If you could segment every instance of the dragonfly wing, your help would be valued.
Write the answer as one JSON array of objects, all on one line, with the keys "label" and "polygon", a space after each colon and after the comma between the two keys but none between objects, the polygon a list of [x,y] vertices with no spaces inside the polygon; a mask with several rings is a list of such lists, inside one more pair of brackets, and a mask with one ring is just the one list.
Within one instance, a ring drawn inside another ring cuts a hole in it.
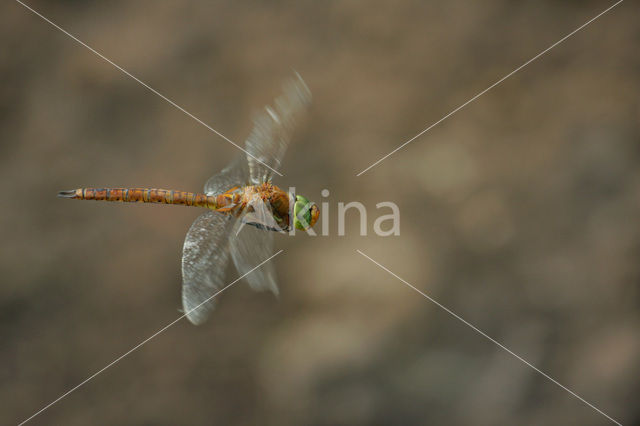
[{"label": "dragonfly wing", "polygon": [[[230,241],[230,250],[233,261],[240,275],[244,275],[259,264],[274,254],[274,232],[269,231],[253,226],[245,226],[252,224],[239,220],[235,224]],[[271,290],[277,296],[279,292],[276,282],[275,267],[273,262],[267,262],[244,277],[252,289],[259,291]]]},{"label": "dragonfly wing", "polygon": [[235,222],[235,218],[211,211],[207,211],[196,219],[191,226],[186,236],[183,248],[182,265],[182,275],[183,279],[182,292],[182,302],[185,315],[192,323],[197,325],[203,323],[207,318],[215,305],[214,295],[225,286],[224,278],[229,256],[228,246],[229,236]]},{"label": "dragonfly wing", "polygon": [[264,111],[254,119],[254,127],[245,143],[248,154],[247,158],[251,183],[255,185],[265,182],[270,181],[273,174],[279,167],[291,137],[296,119],[299,117],[311,100],[311,92],[297,72],[295,77],[285,82],[282,95],[275,99],[274,107],[267,106]]},{"label": "dragonfly wing", "polygon": [[[286,223],[281,219],[276,219],[270,206],[267,202],[263,201],[260,195],[256,194],[248,200],[245,209],[245,213],[241,219],[242,224],[248,224],[260,229],[279,232],[285,232],[288,228],[288,223]],[[242,229],[242,225],[239,225],[238,232]]]},{"label": "dragonfly wing", "polygon": [[248,183],[248,178],[247,163],[245,155],[237,155],[235,159],[225,168],[222,171],[208,179],[204,187],[204,192],[209,195],[222,193],[236,186],[242,187]]}]

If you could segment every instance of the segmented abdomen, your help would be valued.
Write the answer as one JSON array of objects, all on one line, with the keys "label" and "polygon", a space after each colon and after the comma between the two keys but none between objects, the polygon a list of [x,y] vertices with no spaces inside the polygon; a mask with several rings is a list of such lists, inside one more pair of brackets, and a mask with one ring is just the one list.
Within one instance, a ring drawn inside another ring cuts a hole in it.
[{"label": "segmented abdomen", "polygon": [[75,190],[67,191],[63,191],[58,194],[61,197],[86,200],[98,200],[120,202],[135,202],[152,203],[173,204],[198,207],[203,207],[214,209],[225,207],[232,202],[225,194],[209,196],[203,193],[197,193],[182,191],[160,189],[142,188],[81,188]]}]

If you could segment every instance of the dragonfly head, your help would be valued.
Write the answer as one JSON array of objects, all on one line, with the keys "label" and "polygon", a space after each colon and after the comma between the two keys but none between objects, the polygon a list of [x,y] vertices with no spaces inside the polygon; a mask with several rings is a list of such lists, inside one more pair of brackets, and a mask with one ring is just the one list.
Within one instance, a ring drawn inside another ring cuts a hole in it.
[{"label": "dragonfly head", "polygon": [[297,229],[306,230],[314,226],[318,219],[319,215],[319,210],[316,204],[310,201],[305,197],[300,195],[296,195],[296,200],[294,206],[294,225]]}]

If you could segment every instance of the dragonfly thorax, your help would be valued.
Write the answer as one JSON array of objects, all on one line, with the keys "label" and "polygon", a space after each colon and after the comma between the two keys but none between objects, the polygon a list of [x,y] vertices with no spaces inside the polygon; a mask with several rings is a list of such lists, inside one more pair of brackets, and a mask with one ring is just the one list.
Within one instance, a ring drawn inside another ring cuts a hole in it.
[{"label": "dragonfly thorax", "polygon": [[262,229],[272,230],[282,232],[288,232],[292,226],[301,230],[306,230],[312,227],[317,221],[319,214],[319,210],[316,205],[304,196],[289,194],[271,183],[265,183],[258,185],[247,186],[241,189],[241,193],[237,195],[235,188],[222,195],[235,198],[239,201],[232,207],[228,205],[221,209],[239,215],[243,215],[243,221]]}]

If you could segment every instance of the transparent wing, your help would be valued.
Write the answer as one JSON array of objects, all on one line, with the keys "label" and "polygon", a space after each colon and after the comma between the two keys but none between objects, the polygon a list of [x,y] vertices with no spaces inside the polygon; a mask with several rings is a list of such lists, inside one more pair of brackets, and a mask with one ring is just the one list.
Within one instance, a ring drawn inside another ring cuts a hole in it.
[{"label": "transparent wing", "polygon": [[282,95],[275,99],[273,107],[267,106],[264,111],[255,118],[253,129],[245,143],[247,152],[252,155],[247,155],[247,160],[249,167],[249,173],[252,185],[270,181],[273,174],[273,169],[278,170],[291,137],[296,119],[299,117],[311,100],[311,92],[298,73],[284,84]]},{"label": "transparent wing", "polygon": [[[255,194],[252,198],[248,200],[245,208],[245,212],[240,221],[244,224],[250,225],[260,229],[279,232],[286,232],[288,229],[288,223],[285,223],[283,219],[280,223],[274,216],[273,212],[269,204],[263,201],[259,194]],[[238,231],[243,228],[240,224]]]},{"label": "transparent wing", "polygon": [[[266,230],[260,229],[254,226],[244,226],[246,224],[239,220],[235,224],[230,241],[230,250],[233,261],[240,275],[243,275],[262,262],[274,254],[274,233]],[[276,282],[275,265],[273,262],[267,262],[255,270],[248,274],[245,278],[252,289],[259,291],[271,290],[277,296],[279,292]]]},{"label": "transparent wing", "polygon": [[224,282],[225,270],[228,263],[229,252],[228,248],[229,236],[235,222],[235,218],[211,211],[207,211],[196,219],[191,226],[186,236],[183,248],[182,265],[182,275],[183,279],[182,292],[182,300],[184,313],[192,323],[198,325],[205,321],[215,306],[215,299],[211,297],[222,289],[226,283]]},{"label": "transparent wing", "polygon": [[236,186],[245,186],[249,181],[246,157],[244,154],[238,154],[231,163],[220,172],[207,180],[204,187],[204,192],[209,195],[222,193]]}]

